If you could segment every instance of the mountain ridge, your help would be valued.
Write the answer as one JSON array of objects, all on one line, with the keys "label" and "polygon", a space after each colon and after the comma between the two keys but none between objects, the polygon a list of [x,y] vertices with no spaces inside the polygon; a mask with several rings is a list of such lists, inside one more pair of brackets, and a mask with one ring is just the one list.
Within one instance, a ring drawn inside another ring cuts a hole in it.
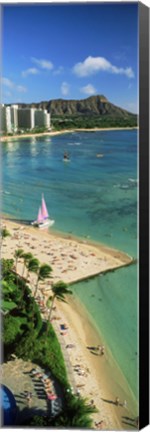
[{"label": "mountain ridge", "polygon": [[51,113],[51,117],[59,116],[63,117],[76,116],[98,116],[116,118],[128,119],[129,118],[137,118],[137,114],[132,113],[111,103],[104,95],[96,95],[83,99],[64,99],[62,98],[49,100],[47,101],[43,101],[36,103],[18,103],[18,107],[23,107],[25,108],[30,107],[46,109]]}]

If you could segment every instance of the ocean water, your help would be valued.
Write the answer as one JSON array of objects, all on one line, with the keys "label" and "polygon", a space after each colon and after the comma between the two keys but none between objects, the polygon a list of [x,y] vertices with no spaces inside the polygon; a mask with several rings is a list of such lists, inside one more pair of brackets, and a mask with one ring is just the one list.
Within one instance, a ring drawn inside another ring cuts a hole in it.
[{"label": "ocean water", "polygon": [[[111,131],[71,133],[53,137],[24,139],[6,142],[2,144],[2,178],[1,193],[2,211],[20,220],[32,220],[36,218],[41,199],[42,191],[44,193],[50,216],[55,219],[55,225],[51,229],[73,234],[85,238],[100,242],[121,250],[135,257],[137,256],[137,190],[138,186],[137,175],[137,130],[123,130],[121,131]],[[138,398],[138,358],[137,327],[138,317],[137,266],[133,265],[73,286],[73,291],[85,305],[94,323],[119,366],[133,394],[134,399]],[[71,162],[63,163],[63,155],[65,151],[69,152]]]}]

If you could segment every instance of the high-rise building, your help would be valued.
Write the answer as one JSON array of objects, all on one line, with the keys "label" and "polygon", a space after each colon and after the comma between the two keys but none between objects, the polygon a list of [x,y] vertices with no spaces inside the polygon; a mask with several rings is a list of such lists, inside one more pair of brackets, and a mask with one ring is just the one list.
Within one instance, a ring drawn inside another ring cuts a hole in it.
[{"label": "high-rise building", "polygon": [[44,127],[44,111],[41,109],[36,109],[34,114],[35,120],[35,127]]},{"label": "high-rise building", "polygon": [[12,128],[11,117],[11,113],[10,106],[1,105],[0,108],[0,129],[1,133],[12,133]]},{"label": "high-rise building", "polygon": [[17,132],[18,128],[18,105],[11,105],[10,109],[11,113],[11,120],[12,128],[13,132]]},{"label": "high-rise building", "polygon": [[34,117],[35,115],[35,127],[43,127],[47,129],[51,128],[50,127],[50,114],[46,111],[48,110],[36,109],[35,112]]},{"label": "high-rise building", "polygon": [[47,112],[47,110],[44,110],[45,118],[45,122],[44,126],[48,129],[49,129],[51,125],[50,124],[50,113]]},{"label": "high-rise building", "polygon": [[0,107],[0,129],[2,133],[14,133],[18,131],[18,129],[27,130],[31,130],[37,127],[41,127],[46,129],[50,129],[50,114],[45,110],[33,108],[19,108],[18,105],[12,105],[8,106],[2,105]]},{"label": "high-rise building", "polygon": [[18,109],[18,128],[27,129],[28,129],[32,130],[35,126],[34,115],[35,109],[33,108],[20,108],[22,109]]}]

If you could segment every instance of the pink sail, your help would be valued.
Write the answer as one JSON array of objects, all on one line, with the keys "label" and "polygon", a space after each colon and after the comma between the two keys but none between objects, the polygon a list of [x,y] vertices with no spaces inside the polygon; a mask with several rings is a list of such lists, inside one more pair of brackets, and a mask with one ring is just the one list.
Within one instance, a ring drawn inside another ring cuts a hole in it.
[{"label": "pink sail", "polygon": [[49,217],[46,205],[43,194],[42,196],[42,203],[41,210],[43,219],[44,218],[48,218]]},{"label": "pink sail", "polygon": [[43,220],[42,211],[41,213],[41,208],[39,208],[38,217],[37,218],[37,222],[39,223]]}]

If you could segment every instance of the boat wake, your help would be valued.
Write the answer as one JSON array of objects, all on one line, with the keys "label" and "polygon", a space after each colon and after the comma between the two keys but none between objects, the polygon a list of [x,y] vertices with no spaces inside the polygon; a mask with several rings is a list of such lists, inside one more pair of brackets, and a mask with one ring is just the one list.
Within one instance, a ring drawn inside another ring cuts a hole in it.
[{"label": "boat wake", "polygon": [[0,193],[3,194],[10,194],[8,195],[12,194],[8,191],[0,190]]},{"label": "boat wake", "polygon": [[69,143],[66,145],[73,146],[80,146],[82,144],[79,142],[75,142],[77,143]]},{"label": "boat wake", "polygon": [[114,188],[125,189],[125,190],[128,189],[132,189],[136,188],[136,187],[138,183],[137,179],[135,179],[129,178],[127,183],[121,183],[113,185]]}]

